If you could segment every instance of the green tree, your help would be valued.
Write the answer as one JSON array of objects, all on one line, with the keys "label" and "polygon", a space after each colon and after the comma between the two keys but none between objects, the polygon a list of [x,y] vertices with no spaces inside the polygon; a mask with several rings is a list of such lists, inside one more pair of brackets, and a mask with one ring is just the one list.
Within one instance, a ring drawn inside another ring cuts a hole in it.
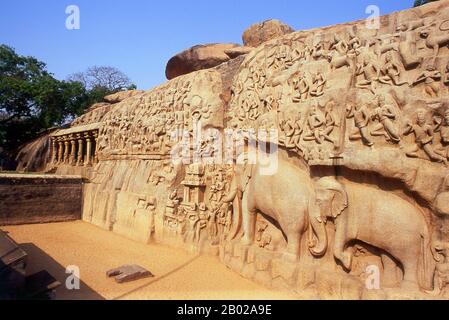
[{"label": "green tree", "polygon": [[52,74],[48,72],[44,63],[32,57],[19,56],[12,48],[5,45],[0,45],[0,149],[7,151],[12,151],[45,129],[63,124],[67,119],[82,113],[88,105],[90,98],[86,88],[79,82],[60,81],[54,78]]},{"label": "green tree", "polygon": [[414,7],[416,7],[432,2],[437,1],[439,0],[415,0],[414,3]]}]

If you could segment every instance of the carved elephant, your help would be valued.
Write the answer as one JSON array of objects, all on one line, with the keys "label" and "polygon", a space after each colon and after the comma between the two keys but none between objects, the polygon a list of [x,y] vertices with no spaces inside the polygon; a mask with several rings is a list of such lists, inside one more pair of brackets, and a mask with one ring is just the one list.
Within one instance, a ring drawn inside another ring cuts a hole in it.
[{"label": "carved elephant", "polygon": [[[383,250],[388,254],[382,254],[382,261],[384,265],[392,262],[390,256],[400,263],[404,275],[400,286],[419,287],[429,290],[432,286],[432,279],[435,268],[435,262],[432,255],[428,225],[422,211],[407,201],[396,195],[370,187],[358,184],[342,184],[332,177],[324,177],[316,182],[316,196],[315,201],[321,213],[320,223],[324,225],[328,219],[333,219],[335,226],[335,236],[333,250],[334,257],[341,262],[346,269],[351,270],[352,254],[348,246],[352,240],[358,240]],[[322,255],[327,249],[327,235],[325,230],[324,234],[317,233],[319,251],[313,247],[309,248],[314,255]]]},{"label": "carved elephant", "polygon": [[[299,259],[301,238],[307,229],[309,220],[313,222],[319,227],[318,219],[309,219],[309,201],[314,191],[312,181],[308,172],[285,160],[278,159],[278,168],[273,175],[263,175],[259,163],[252,165],[236,165],[229,193],[225,198],[224,202],[233,202],[237,195],[241,198],[242,210],[243,234],[242,241],[246,246],[254,243],[255,236],[256,216],[258,212],[275,221],[283,233],[287,241],[286,255],[290,258]],[[313,213],[318,217],[319,211],[314,209]]]}]

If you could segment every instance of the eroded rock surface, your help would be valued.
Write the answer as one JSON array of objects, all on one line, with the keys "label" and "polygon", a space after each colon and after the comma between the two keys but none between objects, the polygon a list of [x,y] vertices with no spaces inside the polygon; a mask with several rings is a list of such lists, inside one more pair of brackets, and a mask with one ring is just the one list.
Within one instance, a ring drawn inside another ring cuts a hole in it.
[{"label": "eroded rock surface", "polygon": [[168,61],[166,68],[166,77],[170,80],[181,75],[187,74],[195,71],[212,68],[237,57],[241,55],[246,54],[251,51],[251,49],[235,44],[208,44],[206,45],[198,45],[177,54]]},{"label": "eroded rock surface", "polygon": [[76,121],[76,126],[53,135],[52,164],[56,169],[84,166],[92,169],[84,191],[83,220],[142,242],[154,241],[219,256],[223,263],[245,277],[269,287],[310,293],[313,298],[379,299],[417,298],[427,299],[446,298],[449,273],[449,233],[447,200],[449,196],[449,48],[449,0],[381,17],[380,29],[368,29],[363,21],[281,35],[261,44],[252,43],[258,48],[235,59],[223,58],[219,66],[179,76],[158,87],[109,106]]},{"label": "eroded rock surface", "polygon": [[268,20],[262,22],[251,25],[248,29],[243,32],[242,38],[244,45],[250,47],[257,47],[263,43],[278,37],[294,32],[292,28],[286,24],[276,19]]}]

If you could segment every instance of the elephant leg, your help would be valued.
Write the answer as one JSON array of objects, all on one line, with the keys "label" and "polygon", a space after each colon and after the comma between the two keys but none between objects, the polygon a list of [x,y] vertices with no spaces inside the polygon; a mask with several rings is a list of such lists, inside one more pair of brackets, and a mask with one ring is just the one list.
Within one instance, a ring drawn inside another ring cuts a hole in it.
[{"label": "elephant leg", "polygon": [[400,260],[402,264],[403,268],[403,278],[401,284],[401,288],[408,289],[419,290],[418,277],[418,262],[420,250],[410,250],[413,248],[409,248],[406,255],[401,256]]},{"label": "elephant leg", "polygon": [[301,236],[300,232],[292,231],[294,232],[289,232],[287,235],[287,245],[286,252],[285,256],[290,260],[296,261],[299,258],[300,254],[300,246]]},{"label": "elephant leg", "polygon": [[255,232],[256,220],[256,215],[257,211],[254,205],[248,203],[247,193],[245,192],[243,196],[242,202],[242,206],[243,218],[242,216],[244,234],[242,240],[242,244],[246,245],[250,245],[254,243]]},{"label": "elephant leg", "polygon": [[341,225],[337,225],[336,230],[334,242],[334,257],[342,263],[347,270],[351,270],[352,260],[352,254],[346,247],[347,242],[348,244],[349,238],[347,235],[345,226],[340,224]]},{"label": "elephant leg", "polygon": [[383,269],[383,282],[385,286],[389,287],[393,287],[397,286],[398,282],[398,278],[399,268],[398,269],[396,262],[387,254],[383,253],[381,254],[381,258]]}]

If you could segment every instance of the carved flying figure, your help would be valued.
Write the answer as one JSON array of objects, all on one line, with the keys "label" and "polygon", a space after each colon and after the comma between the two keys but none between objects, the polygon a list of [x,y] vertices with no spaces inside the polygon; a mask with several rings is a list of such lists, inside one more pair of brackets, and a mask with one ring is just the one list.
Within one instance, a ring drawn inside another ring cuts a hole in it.
[{"label": "carved flying figure", "polygon": [[392,105],[386,104],[385,97],[379,94],[378,98],[377,107],[371,117],[372,121],[377,120],[378,122],[371,131],[371,135],[376,136],[384,136],[387,141],[391,141],[395,143],[399,143],[401,139],[399,135],[396,125],[392,122],[396,120],[396,116],[394,108]]},{"label": "carved flying figure", "polygon": [[447,159],[441,156],[435,152],[432,145],[434,138],[434,131],[431,125],[427,124],[426,113],[424,109],[417,110],[416,120],[415,124],[408,123],[405,130],[404,135],[414,133],[415,137],[415,146],[411,150],[406,153],[407,156],[416,158],[419,157],[418,151],[421,149],[427,154],[431,161],[440,162],[447,164]]},{"label": "carved flying figure", "polygon": [[370,146],[374,145],[369,136],[368,126],[370,119],[370,114],[366,104],[360,104],[352,105],[348,106],[347,111],[347,118],[353,118],[354,122],[355,130],[350,134],[349,139],[354,140],[362,139],[362,141],[365,145]]},{"label": "carved flying figure", "polygon": [[435,129],[435,132],[439,132],[441,137],[440,141],[441,145],[441,148],[436,149],[435,152],[448,159],[449,161],[449,109],[446,109],[444,113],[444,118],[439,120]]},{"label": "carved flying figure", "polygon": [[424,89],[425,93],[429,95],[430,97],[434,98],[438,97],[438,96],[440,89],[440,85],[439,81],[441,80],[441,73],[431,64],[429,64],[426,68],[416,79],[410,86],[411,86],[424,82]]},{"label": "carved flying figure", "polygon": [[393,84],[397,86],[401,86],[402,85],[407,84],[407,81],[401,81],[401,71],[402,69],[398,62],[394,61],[392,54],[389,51],[385,56],[385,60],[384,65],[381,69],[381,76],[379,79],[380,82],[386,84]]},{"label": "carved flying figure", "polygon": [[360,75],[364,77],[356,82],[355,87],[363,89],[369,89],[375,95],[375,91],[374,82],[379,80],[379,76],[380,70],[377,65],[372,63],[372,59],[368,56],[364,56],[362,63],[357,66],[356,75]]}]

